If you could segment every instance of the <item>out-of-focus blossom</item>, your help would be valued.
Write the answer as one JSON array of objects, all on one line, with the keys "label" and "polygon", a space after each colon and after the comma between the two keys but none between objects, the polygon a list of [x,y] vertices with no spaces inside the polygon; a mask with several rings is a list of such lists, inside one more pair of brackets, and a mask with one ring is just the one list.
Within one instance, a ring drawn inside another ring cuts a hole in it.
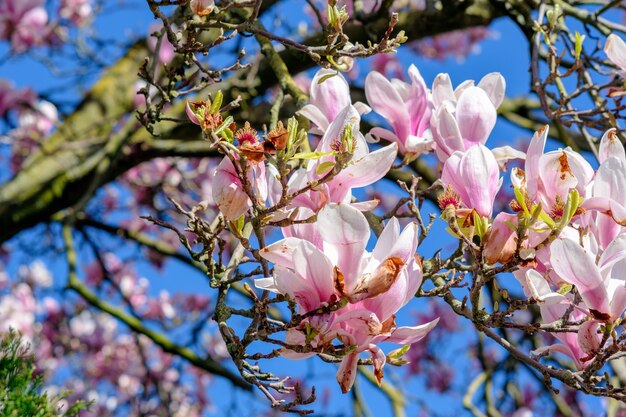
[{"label": "out-of-focus blossom", "polygon": [[8,133],[5,139],[12,144],[11,167],[14,172],[18,171],[24,161],[41,143],[50,133],[58,121],[58,113],[56,108],[53,104],[46,101],[40,101],[30,108],[22,108],[19,115],[17,127]]},{"label": "out-of-focus blossom", "polygon": [[53,282],[52,274],[51,273],[43,262],[38,259],[29,265],[21,265],[18,271],[19,278],[32,286],[46,288],[52,286]]},{"label": "out-of-focus blossom", "polygon": [[[399,223],[395,218],[391,219],[381,234],[372,253],[364,251],[370,234],[367,220],[357,209],[345,204],[329,204],[319,212],[318,219],[322,241],[318,247],[306,240],[294,238],[286,238],[261,250],[262,256],[275,264],[274,276],[254,281],[258,287],[290,295],[297,303],[302,314],[341,300],[347,300],[349,304],[334,311],[307,319],[299,328],[287,332],[287,343],[300,344],[304,343],[306,327],[312,328],[317,332],[311,344],[321,349],[338,337],[345,345],[356,347],[344,357],[336,375],[343,392],[347,392],[354,382],[359,354],[368,351],[372,357],[375,373],[380,383],[386,358],[377,344],[384,341],[403,344],[413,343],[422,338],[436,325],[437,319],[423,325],[412,327],[395,327],[395,313],[411,299],[422,281],[421,266],[414,256],[417,245],[417,226],[413,222],[401,232]],[[307,357],[311,355],[284,350],[284,356],[295,358]]]},{"label": "out-of-focus blossom", "polygon": [[441,178],[442,182],[446,187],[450,186],[452,191],[458,195],[463,203],[467,208],[474,209],[482,216],[491,217],[495,197],[501,186],[502,180],[499,175],[498,164],[490,150],[480,144],[472,147],[466,152],[454,152],[447,160],[444,165]]},{"label": "out-of-focus blossom", "polygon": [[9,332],[10,327],[19,332],[25,337],[28,342],[32,341],[35,329],[34,330],[36,307],[36,301],[34,297],[30,286],[24,283],[20,283],[15,287],[11,293],[6,295],[0,299],[0,334]]},{"label": "out-of-focus blossom", "polygon": [[456,151],[465,151],[476,144],[485,144],[496,122],[497,116],[496,110],[504,98],[506,85],[503,77],[498,73],[487,74],[475,87],[473,81],[466,81],[453,90],[450,78],[447,74],[439,74],[433,82],[432,93],[435,109],[431,117],[430,123],[433,137],[436,144],[436,153],[440,161],[444,162]]},{"label": "out-of-focus blossom", "polygon": [[[298,113],[310,120],[314,124],[316,128],[312,130],[313,133],[324,134],[334,120],[338,117],[339,113],[347,107],[352,105],[350,95],[350,90],[348,84],[342,74],[326,69],[320,69],[315,75],[310,85],[309,93],[310,97],[309,104],[305,105]],[[360,115],[370,112],[370,108],[362,103],[358,102],[353,105]]]},{"label": "out-of-focus blossom", "polygon": [[34,104],[36,99],[35,93],[29,89],[16,89],[10,81],[4,79],[0,79],[0,117],[2,117],[10,110],[15,110],[24,106],[29,106]]},{"label": "out-of-focus blossom", "polygon": [[44,44],[47,40],[51,32],[48,26],[48,15],[46,10],[43,6],[45,0],[3,0],[0,4],[0,39],[5,39],[9,40],[14,51],[19,52],[24,52],[31,47]]},{"label": "out-of-focus blossom", "polygon": [[378,54],[373,57],[371,66],[372,70],[377,72],[383,75],[388,78],[393,78],[397,79],[404,80],[404,70],[401,63],[398,58],[397,54],[389,53],[384,54]]},{"label": "out-of-focus blossom", "polygon": [[458,30],[434,36],[410,44],[419,54],[429,58],[444,60],[450,56],[454,57],[458,60],[461,60],[473,53],[477,53],[480,49],[479,42],[491,38],[497,37],[497,33],[492,32],[488,27],[475,27],[471,28]]},{"label": "out-of-focus blossom", "polygon": [[[157,54],[158,61],[160,64],[167,65],[172,61],[175,55],[175,48],[169,40],[166,32],[164,29],[162,22],[158,22],[151,25],[149,29],[150,36],[147,38],[148,46],[152,52],[156,51],[157,47],[159,47]],[[170,27],[173,31],[177,30],[177,26],[173,25]],[[154,33],[161,33],[161,35],[155,36]]]},{"label": "out-of-focus blossom", "polygon": [[91,16],[93,11],[91,3],[91,0],[62,0],[59,7],[59,16],[63,19],[69,20],[76,25],[82,25],[86,23]]},{"label": "out-of-focus blossom", "polygon": [[365,91],[368,102],[376,112],[383,116],[393,128],[393,132],[385,129],[376,127],[370,131],[370,135],[398,143],[399,152],[409,157],[414,157],[430,151],[433,145],[433,141],[428,130],[433,105],[426,85],[416,66],[411,65],[408,71],[411,84],[406,83],[398,79],[387,80],[383,75],[377,72],[371,72],[367,77],[365,83]]}]

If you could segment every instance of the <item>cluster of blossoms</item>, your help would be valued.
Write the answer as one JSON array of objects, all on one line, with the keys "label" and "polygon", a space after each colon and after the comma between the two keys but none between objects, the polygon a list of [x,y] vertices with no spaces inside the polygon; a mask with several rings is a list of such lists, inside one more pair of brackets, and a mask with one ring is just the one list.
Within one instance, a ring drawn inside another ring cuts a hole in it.
[{"label": "cluster of blossoms", "polygon": [[92,7],[89,0],[61,0],[58,9],[59,22],[52,21],[46,8],[44,0],[1,0],[0,5],[0,40],[4,39],[10,42],[12,49],[17,53],[22,53],[33,47],[52,44],[56,42],[63,37],[63,32],[65,28],[60,22],[67,22],[71,25],[84,25],[92,15]]},{"label": "cluster of blossoms", "polygon": [[[311,121],[311,134],[321,137],[314,152],[295,152],[306,136],[292,119],[286,129],[281,123],[261,141],[257,132],[248,124],[240,130],[220,113],[221,99],[187,104],[187,114],[226,156],[211,175],[212,197],[227,221],[245,221],[245,216],[262,216],[262,223],[282,227],[283,239],[259,249],[259,256],[275,265],[272,276],[255,280],[256,287],[285,295],[297,304],[301,322],[287,329],[282,355],[296,359],[327,352],[342,358],[337,377],[344,393],[353,385],[360,353],[368,352],[380,383],[384,363],[389,360],[376,344],[387,341],[406,345],[420,340],[437,324],[437,318],[416,327],[396,327],[395,313],[416,294],[422,283],[422,264],[417,254],[418,225],[409,223],[402,231],[396,217],[389,220],[370,253],[366,249],[371,229],[363,212],[373,210],[379,201],[356,202],[351,190],[375,183],[389,171],[399,155],[405,164],[424,154],[434,152],[441,164],[439,205],[452,234],[487,265],[502,265],[503,270],[513,271],[528,299],[539,304],[544,323],[578,323],[580,332],[555,332],[561,344],[540,349],[568,353],[579,369],[591,362],[598,351],[612,342],[626,305],[626,280],[621,272],[626,264],[626,156],[615,130],[609,130],[600,141],[600,166],[595,171],[583,157],[569,148],[546,152],[547,126],[536,132],[526,154],[508,146],[490,149],[485,145],[495,125],[498,108],[505,98],[505,81],[499,73],[487,74],[478,84],[467,80],[454,89],[448,74],[437,75],[430,90],[415,66],[409,67],[407,82],[372,72],[365,78],[366,103],[351,103],[349,87],[343,76],[321,69],[310,85],[310,103],[298,112]],[[503,183],[502,173],[510,159],[524,160],[524,167],[510,170],[514,198],[510,204],[511,213],[494,213],[494,203]],[[390,129],[375,127],[365,136],[360,131],[360,117],[374,110],[388,122]],[[618,66],[626,48],[613,53],[609,43],[606,51]],[[383,140],[389,144],[370,151],[369,142]]]},{"label": "cluster of blossoms", "polygon": [[[88,411],[84,411],[81,416],[123,415],[128,416],[150,415],[201,416],[210,403],[207,393],[210,377],[198,369],[163,351],[145,336],[134,336],[123,329],[115,319],[104,313],[91,311],[84,303],[61,303],[55,294],[53,275],[40,260],[27,265],[22,265],[13,278],[0,269],[0,334],[5,334],[11,328],[19,332],[35,354],[37,370],[53,384],[60,378],[64,381],[62,388],[47,384],[46,389],[51,397],[58,391],[70,389],[71,394],[67,401],[82,399],[95,402]],[[168,323],[174,319],[189,323],[207,314],[210,299],[196,294],[185,295],[179,294],[171,299],[167,293],[162,292],[156,297],[149,295],[147,280],[139,277],[130,264],[123,262],[110,252],[104,255],[104,267],[97,262],[85,266],[86,282],[102,288],[107,280],[120,290],[124,298],[128,299],[137,316],[158,323]],[[228,355],[222,340],[206,333],[203,337],[203,349],[219,360]],[[159,403],[150,400],[149,392],[153,390],[169,397],[168,403]],[[107,297],[114,297],[116,292],[111,289]]]}]

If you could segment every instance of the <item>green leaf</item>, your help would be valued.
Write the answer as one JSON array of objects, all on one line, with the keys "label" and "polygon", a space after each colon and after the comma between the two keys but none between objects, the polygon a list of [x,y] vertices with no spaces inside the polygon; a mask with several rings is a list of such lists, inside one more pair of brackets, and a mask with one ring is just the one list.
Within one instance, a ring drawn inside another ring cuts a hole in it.
[{"label": "green leaf", "polygon": [[580,59],[580,55],[582,51],[582,44],[585,38],[585,35],[581,35],[577,30],[575,33],[575,57],[577,60]]},{"label": "green leaf", "polygon": [[236,221],[232,222],[235,229],[240,235],[242,234],[245,223],[245,215],[241,215]]},{"label": "green leaf", "polygon": [[293,156],[294,159],[299,159],[312,160],[319,159],[326,156],[330,156],[334,155],[334,151],[324,152],[317,151],[314,151],[310,152],[301,152],[294,155]]},{"label": "green leaf", "polygon": [[222,90],[218,90],[212,102],[209,112],[211,114],[218,114],[222,106],[223,99],[223,95],[221,91]]},{"label": "green leaf", "polygon": [[324,175],[330,171],[335,165],[335,162],[331,161],[328,161],[321,163],[316,167],[315,171],[317,175]]},{"label": "green leaf", "polygon": [[215,134],[218,135],[222,132],[232,124],[234,120],[232,116],[228,116],[223,122],[220,126],[217,127],[214,131]]},{"label": "green leaf", "polygon": [[226,127],[220,132],[223,140],[227,141],[228,142],[233,143],[234,139],[234,134],[231,130],[230,128]]},{"label": "green leaf", "polygon": [[393,351],[388,354],[388,358],[393,359],[400,359],[403,355],[407,353],[410,348],[410,344],[406,344],[400,348]]},{"label": "green leaf", "polygon": [[526,218],[530,218],[531,217],[530,213],[526,204],[525,196],[519,188],[514,186],[514,192],[515,198],[518,203],[523,210]]}]

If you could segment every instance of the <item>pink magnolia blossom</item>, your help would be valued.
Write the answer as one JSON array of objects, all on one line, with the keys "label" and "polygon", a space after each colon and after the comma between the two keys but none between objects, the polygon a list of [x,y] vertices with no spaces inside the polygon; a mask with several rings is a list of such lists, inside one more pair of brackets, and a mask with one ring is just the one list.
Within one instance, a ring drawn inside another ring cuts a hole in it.
[{"label": "pink magnolia blossom", "polygon": [[556,239],[550,246],[551,256],[550,261],[555,273],[563,280],[575,286],[580,294],[592,318],[607,320],[618,320],[626,307],[626,279],[623,274],[626,266],[626,234],[621,234],[608,246],[596,262],[597,257],[581,246],[576,241],[566,238]]},{"label": "pink magnolia blossom", "polygon": [[0,4],[0,37],[9,40],[14,51],[19,52],[23,52],[31,47],[44,44],[50,32],[50,28],[47,27],[48,21],[48,15],[43,5],[45,0],[3,0]]},{"label": "pink magnolia blossom", "polygon": [[[350,95],[350,89],[343,75],[334,71],[326,69],[320,69],[315,75],[310,85],[309,96],[310,94],[310,102],[297,112],[311,121],[315,127],[312,132],[318,134],[324,134],[331,124],[345,108],[352,105]],[[361,114],[368,113],[371,109],[363,103],[357,102],[353,107]]]},{"label": "pink magnolia blossom", "polygon": [[368,102],[374,110],[385,118],[393,128],[393,132],[386,129],[377,127],[372,129],[369,134],[375,137],[382,138],[397,143],[399,152],[406,155],[415,156],[428,152],[432,149],[433,141],[428,130],[433,105],[426,85],[416,66],[411,65],[408,71],[411,84],[406,83],[398,79],[387,80],[382,74],[374,71],[367,76],[365,83],[365,91]]},{"label": "pink magnolia blossom", "polygon": [[[151,25],[149,29],[149,33],[150,35],[147,40],[149,48],[153,52],[157,51],[157,56],[159,64],[167,65],[172,61],[175,56],[175,48],[169,40],[167,34],[164,29],[162,22],[158,22]],[[162,33],[159,44],[159,37],[153,35],[155,32]],[[177,30],[176,26],[172,25],[172,30]],[[160,48],[156,51],[157,46]]]},{"label": "pink magnolia blossom", "polygon": [[[386,358],[377,344],[384,341],[403,344],[414,343],[426,335],[436,324],[438,319],[422,325],[413,327],[395,327],[394,314],[413,297],[422,281],[421,266],[415,258],[417,243],[417,225],[411,222],[401,233],[399,223],[395,218],[391,219],[381,234],[371,254],[365,251],[370,232],[367,220],[357,209],[345,204],[329,204],[319,212],[318,217],[322,242],[317,246],[306,240],[295,238],[286,238],[263,249],[260,254],[275,265],[274,276],[254,281],[257,287],[288,295],[297,302],[300,313],[305,313],[344,299],[349,301],[347,305],[335,311],[309,318],[297,329],[290,330],[287,335],[287,343],[305,345],[304,331],[308,327],[318,332],[310,345],[321,349],[338,337],[345,345],[356,347],[343,358],[337,377],[343,392],[347,392],[354,382],[359,354],[368,351],[372,357],[376,375],[380,381]],[[311,356],[285,350],[283,355],[294,358]]]},{"label": "pink magnolia blossom", "polygon": [[470,54],[480,52],[480,47],[479,42],[491,38],[498,37],[489,28],[482,26],[458,30],[429,37],[418,41],[411,44],[411,46],[419,54],[428,58],[443,60],[451,56],[454,57],[457,61],[461,61]]},{"label": "pink magnolia blossom", "polygon": [[543,153],[548,134],[548,127],[546,126],[535,133],[528,149],[524,170],[513,168],[511,178],[513,185],[520,189],[525,190],[531,202],[541,202],[545,211],[557,217],[568,197],[570,191],[576,189],[581,196],[586,195],[586,188],[593,177],[594,171],[588,162],[578,153],[569,148]]},{"label": "pink magnolia blossom", "polygon": [[445,187],[450,186],[453,192],[459,196],[462,202],[467,208],[474,209],[482,216],[491,217],[495,197],[501,186],[502,180],[499,175],[499,169],[497,161],[489,149],[480,144],[472,147],[466,152],[455,152],[445,162],[442,173],[441,180]]},{"label": "pink magnolia blossom", "polygon": [[33,105],[36,99],[35,93],[29,89],[16,89],[10,81],[4,79],[0,79],[0,117],[3,117],[8,111],[17,109],[19,107]]},{"label": "pink magnolia blossom", "polygon": [[[212,186],[212,196],[215,202],[227,220],[235,220],[245,213],[253,205],[249,195],[244,191],[242,182],[233,163],[227,155],[216,168],[211,184]],[[259,202],[263,202],[267,199],[268,192],[265,166],[263,162],[256,163],[248,159],[248,169],[246,175],[248,181],[255,190]]]},{"label": "pink magnolia blossom", "polygon": [[82,25],[86,23],[91,16],[93,11],[91,3],[91,0],[62,0],[59,9],[59,16],[70,21],[76,25]]},{"label": "pink magnolia blossom", "polygon": [[433,83],[432,94],[435,109],[431,117],[430,124],[434,140],[436,144],[436,154],[442,163],[456,151],[465,151],[477,144],[485,144],[496,122],[497,116],[496,109],[504,99],[505,91],[505,79],[498,73],[487,74],[475,87],[473,81],[466,81],[453,90],[451,80],[447,74],[439,74]]},{"label": "pink magnolia blossom", "polygon": [[11,167],[14,172],[18,171],[25,160],[41,143],[50,133],[53,129],[58,121],[58,113],[56,108],[53,104],[46,101],[40,101],[30,108],[22,108],[19,115],[18,126],[7,134],[6,138],[12,143]]},{"label": "pink magnolia blossom", "polygon": [[[350,130],[353,149],[352,157],[345,168],[330,180],[294,198],[292,203],[286,210],[285,216],[297,209],[296,219],[306,219],[318,211],[325,205],[330,202],[351,204],[352,192],[353,188],[365,187],[379,180],[388,172],[396,156],[397,144],[392,144],[377,150],[370,152],[364,137],[359,131],[359,114],[355,107],[349,105],[341,111],[330,125],[318,145],[315,151],[325,153],[340,149],[341,134],[346,128]],[[318,171],[319,164],[336,161],[334,156],[328,156],[310,162],[306,169],[301,169],[294,172],[288,181],[288,192],[293,193],[305,187],[312,181],[318,180],[326,174]],[[283,233],[287,236],[300,237],[316,243],[320,238],[316,223],[306,223],[283,228]],[[282,193],[282,186],[276,177],[277,172],[270,164],[268,180],[270,190],[269,195],[269,200],[272,204],[278,201]],[[376,205],[378,201],[354,202],[354,206],[362,210],[372,210]]]},{"label": "pink magnolia blossom", "polygon": [[[537,349],[532,353],[541,354],[547,351],[558,352],[566,355],[572,358],[577,369],[582,370],[590,363],[593,358],[593,353],[599,346],[601,336],[597,332],[599,324],[596,320],[590,320],[583,323],[580,327],[578,333],[570,332],[556,332],[552,335],[562,343],[543,347]],[[566,303],[553,304],[540,306],[540,310],[543,322],[548,323],[556,322],[565,316],[570,305]],[[579,321],[584,318],[584,314],[577,310],[573,310],[567,318],[571,321]]]},{"label": "pink magnolia blossom", "polygon": [[373,57],[371,66],[372,70],[377,72],[387,77],[392,77],[397,79],[404,80],[404,70],[401,63],[396,54],[388,53],[386,54],[378,54]]}]

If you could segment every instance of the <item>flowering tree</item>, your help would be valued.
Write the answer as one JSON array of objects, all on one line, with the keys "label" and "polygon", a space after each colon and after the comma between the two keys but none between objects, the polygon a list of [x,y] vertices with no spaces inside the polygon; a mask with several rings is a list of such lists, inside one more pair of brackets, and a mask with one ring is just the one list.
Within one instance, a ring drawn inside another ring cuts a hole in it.
[{"label": "flowering tree", "polygon": [[[0,110],[3,166],[0,187],[0,335],[19,331],[34,353],[37,371],[63,414],[80,399],[92,403],[83,416],[202,416],[221,406],[220,414],[241,415],[241,404],[228,407],[220,397],[231,388],[267,413],[371,415],[369,393],[382,392],[397,417],[416,409],[423,415],[444,415],[462,410],[475,416],[626,415],[626,336],[622,322],[626,305],[626,157],[622,136],[626,35],[622,1],[518,1],[514,0],[414,1],[179,1],[0,0],[0,37],[5,58],[0,66],[9,75],[12,63],[44,64],[53,87],[0,78]],[[517,77],[530,77],[520,97],[510,97],[504,75],[490,71],[478,80],[454,80],[446,73],[427,77],[430,60],[464,59],[494,34],[500,21],[521,33],[529,57]],[[131,39],[101,30],[123,13],[156,21]],[[506,119],[526,141],[506,141],[496,126]],[[324,371],[308,373],[295,360],[315,365]],[[434,404],[433,397],[447,399],[448,405]],[[333,373],[332,384],[320,373]]]}]

